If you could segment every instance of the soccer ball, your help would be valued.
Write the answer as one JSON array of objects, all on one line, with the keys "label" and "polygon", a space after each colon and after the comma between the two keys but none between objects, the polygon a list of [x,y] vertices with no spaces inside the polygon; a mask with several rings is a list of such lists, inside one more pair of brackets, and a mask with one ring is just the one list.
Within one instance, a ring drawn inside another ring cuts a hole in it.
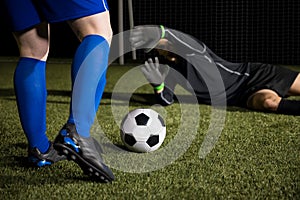
[{"label": "soccer ball", "polygon": [[160,114],[155,111],[151,109],[135,109],[127,114],[124,118],[121,124],[120,131],[122,140],[125,145],[129,150],[142,153],[155,151],[161,146],[165,138],[166,134],[166,126],[164,120]]}]

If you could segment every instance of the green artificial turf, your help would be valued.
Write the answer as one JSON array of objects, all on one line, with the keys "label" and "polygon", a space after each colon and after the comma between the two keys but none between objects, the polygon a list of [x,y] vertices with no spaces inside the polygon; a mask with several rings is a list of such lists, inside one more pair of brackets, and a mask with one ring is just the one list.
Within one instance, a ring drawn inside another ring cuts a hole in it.
[{"label": "green artificial turf", "polygon": [[[0,191],[0,199],[138,199],[283,199],[300,199],[300,117],[255,112],[228,106],[224,124],[212,123],[212,107],[205,105],[193,105],[187,101],[182,104],[176,103],[166,108],[152,107],[163,112],[167,126],[167,135],[163,145],[159,150],[150,154],[133,154],[129,160],[127,155],[115,153],[114,157],[110,156],[105,157],[108,164],[116,167],[112,169],[116,177],[114,182],[107,184],[90,181],[73,162],[63,161],[49,167],[39,169],[31,168],[26,165],[27,145],[18,117],[12,81],[15,62],[1,62],[0,63]],[[47,85],[48,91],[47,114],[48,137],[53,140],[68,116],[70,88],[70,62],[49,62],[47,69]],[[118,124],[113,115],[111,100],[117,81],[134,66],[125,66],[111,65],[108,71],[106,87],[96,121],[107,138],[113,144],[123,149]],[[147,84],[136,90],[129,103],[129,109],[148,107],[147,99],[151,100],[152,89]],[[217,139],[213,149],[203,158],[199,158],[199,150],[210,128],[215,128],[224,125],[223,130]],[[171,156],[178,157],[165,166],[153,171],[147,171],[147,166],[156,166],[169,160],[170,156],[164,156],[164,151],[172,141],[177,141],[172,147]],[[116,98],[115,108],[126,108],[126,101]],[[133,168],[122,170],[122,163],[131,164]],[[181,133],[177,133],[182,122],[186,124]],[[193,117],[198,108],[200,113],[199,117]],[[189,113],[182,114],[185,107]],[[183,148],[187,148],[184,152],[180,153]],[[137,170],[144,171],[137,174]]]}]

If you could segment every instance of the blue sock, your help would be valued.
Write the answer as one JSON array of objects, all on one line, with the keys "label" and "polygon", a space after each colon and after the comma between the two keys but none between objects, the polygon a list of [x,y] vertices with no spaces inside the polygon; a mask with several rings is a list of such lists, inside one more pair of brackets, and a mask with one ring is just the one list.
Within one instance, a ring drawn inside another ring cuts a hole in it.
[{"label": "blue sock", "polygon": [[102,98],[103,93],[105,88],[106,82],[106,72],[105,70],[99,81],[96,92],[95,101],[95,109],[96,113],[100,104],[100,102]]},{"label": "blue sock", "polygon": [[[102,76],[98,84],[97,91],[96,89],[95,104],[95,109],[96,113],[99,107],[100,103],[100,100],[101,102],[103,92],[105,88],[106,82],[106,71],[105,71]],[[76,124],[75,123],[73,115],[71,108],[70,110],[70,114],[67,122],[70,123]]]},{"label": "blue sock", "polygon": [[109,49],[109,45],[107,41],[102,37],[98,35],[89,35],[83,39],[76,52],[74,58],[72,65],[72,70],[71,74],[72,80],[72,97],[70,109],[70,115],[68,121],[70,123],[74,123],[79,134],[84,137],[90,137],[90,129],[94,122],[97,110],[100,103],[105,86],[106,82],[106,72],[108,63]]},{"label": "blue sock", "polygon": [[49,147],[49,141],[46,135],[46,100],[47,96],[46,83],[45,70],[46,66],[46,62],[30,58],[26,58],[22,57],[24,58],[20,58],[15,71],[14,78],[15,94],[16,96],[19,115],[22,127],[25,133],[29,143],[29,148],[38,148],[43,154],[47,151]]}]

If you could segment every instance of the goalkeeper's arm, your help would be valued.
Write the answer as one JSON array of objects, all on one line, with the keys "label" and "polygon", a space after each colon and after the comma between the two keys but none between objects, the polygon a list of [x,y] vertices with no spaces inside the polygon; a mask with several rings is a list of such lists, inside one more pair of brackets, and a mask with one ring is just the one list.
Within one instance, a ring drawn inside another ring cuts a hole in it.
[{"label": "goalkeeper's arm", "polygon": [[138,48],[145,48],[149,51],[150,49],[155,48],[161,39],[166,39],[171,42],[174,47],[177,54],[180,55],[185,55],[200,54],[202,55],[207,54],[206,47],[204,43],[200,42],[192,36],[179,31],[162,26],[154,25],[145,25],[143,26],[137,26],[131,30],[130,41],[133,47]]},{"label": "goalkeeper's arm", "polygon": [[180,31],[172,29],[162,26],[160,26],[161,30],[161,34],[162,34],[161,38],[167,39],[168,41],[172,43],[172,44],[178,52],[179,51],[184,54],[193,54],[191,53],[200,54],[205,54],[206,52],[206,45],[202,42],[201,42],[192,36],[184,33]]},{"label": "goalkeeper's arm", "polygon": [[159,58],[155,57],[155,63],[150,57],[141,68],[141,71],[145,77],[149,82],[152,86],[154,90],[157,102],[160,104],[164,106],[169,105],[173,103],[173,92],[169,88],[165,86],[165,80],[168,75],[170,66],[166,65],[160,64],[158,59]]},{"label": "goalkeeper's arm", "polygon": [[160,91],[159,92],[155,91],[155,95],[157,103],[163,106],[167,106],[172,104],[173,102],[174,104],[174,95],[173,91],[166,86],[164,86],[164,88]]}]

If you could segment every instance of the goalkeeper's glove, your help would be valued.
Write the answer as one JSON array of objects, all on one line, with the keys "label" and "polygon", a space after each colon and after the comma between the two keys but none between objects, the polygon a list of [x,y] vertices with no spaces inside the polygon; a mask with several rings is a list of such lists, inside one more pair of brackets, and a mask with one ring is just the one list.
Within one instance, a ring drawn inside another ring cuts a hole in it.
[{"label": "goalkeeper's glove", "polygon": [[155,63],[153,63],[153,61],[151,58],[146,61],[144,65],[141,67],[141,71],[152,86],[157,94],[162,91],[163,91],[164,87],[164,82],[167,75],[169,71],[169,67],[170,66],[166,65],[159,64],[159,61],[157,57],[155,57]]},{"label": "goalkeeper's glove", "polygon": [[160,39],[164,38],[165,34],[165,30],[163,26],[149,25],[146,25],[142,26],[137,26],[132,29],[130,33],[130,42],[133,48],[144,48],[147,53],[157,46],[158,43]]}]

